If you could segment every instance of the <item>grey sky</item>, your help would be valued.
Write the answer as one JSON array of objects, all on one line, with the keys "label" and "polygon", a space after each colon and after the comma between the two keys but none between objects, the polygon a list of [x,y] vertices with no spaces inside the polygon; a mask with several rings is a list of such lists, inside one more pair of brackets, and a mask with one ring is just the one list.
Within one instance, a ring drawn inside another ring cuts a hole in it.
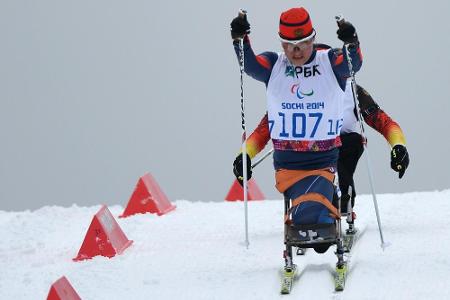
[{"label": "grey sky", "polygon": [[[383,137],[367,128],[376,191],[380,193],[443,189],[450,187],[447,171],[450,146],[447,121],[450,114],[449,55],[444,51],[450,47],[448,16],[450,1],[419,2],[383,0],[377,1],[269,1],[188,1],[49,1],[2,0],[0,4],[0,188],[1,210],[35,209],[44,205],[64,205],[125,204],[139,177],[148,171],[152,173],[170,199],[222,201],[234,179],[231,165],[241,143],[239,70],[229,35],[229,23],[241,6],[247,9],[252,27],[251,39],[255,51],[281,50],[276,34],[280,11],[303,4],[310,12],[318,41],[338,46],[334,14],[342,13],[358,29],[365,61],[357,80],[401,126],[406,136],[411,163],[404,179],[399,180],[389,166],[389,148]],[[249,134],[265,111],[265,90],[263,85],[246,76],[245,81],[247,126]],[[271,158],[254,171],[256,181],[268,198],[277,199],[282,197],[275,191]],[[357,172],[357,192],[370,193],[363,159]]]}]

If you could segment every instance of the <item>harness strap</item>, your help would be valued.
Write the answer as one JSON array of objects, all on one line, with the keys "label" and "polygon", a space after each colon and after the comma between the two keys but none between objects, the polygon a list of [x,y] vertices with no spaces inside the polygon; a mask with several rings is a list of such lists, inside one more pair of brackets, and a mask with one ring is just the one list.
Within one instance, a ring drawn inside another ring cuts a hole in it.
[{"label": "harness strap", "polygon": [[288,223],[290,219],[289,217],[291,213],[294,208],[302,203],[309,201],[312,201],[317,202],[327,207],[330,212],[330,214],[333,218],[337,219],[341,217],[340,213],[339,212],[336,207],[334,207],[328,199],[324,196],[321,194],[312,192],[300,196],[293,200],[292,203],[292,207],[290,208],[285,216],[285,223]]},{"label": "harness strap", "polygon": [[309,176],[321,176],[327,179],[333,184],[334,178],[335,176],[332,168],[323,168],[325,169],[309,170],[293,170],[281,169],[277,170],[275,175],[276,183],[276,187],[279,192],[283,193],[294,184],[299,181]]}]

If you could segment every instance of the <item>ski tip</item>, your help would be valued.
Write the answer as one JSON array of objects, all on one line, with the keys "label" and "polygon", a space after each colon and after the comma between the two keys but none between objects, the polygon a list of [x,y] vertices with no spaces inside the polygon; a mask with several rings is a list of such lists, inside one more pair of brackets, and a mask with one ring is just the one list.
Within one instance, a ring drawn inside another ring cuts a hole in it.
[{"label": "ski tip", "polygon": [[347,275],[348,268],[347,266],[347,262],[345,262],[341,265],[336,265],[336,270],[334,276],[335,286],[335,290],[336,292],[340,292],[344,290],[345,286],[346,279]]},{"label": "ski tip", "polygon": [[293,268],[289,268],[285,267],[284,270],[283,278],[281,288],[281,294],[290,294],[294,280],[295,280],[297,269],[296,265],[295,264],[291,267]]}]

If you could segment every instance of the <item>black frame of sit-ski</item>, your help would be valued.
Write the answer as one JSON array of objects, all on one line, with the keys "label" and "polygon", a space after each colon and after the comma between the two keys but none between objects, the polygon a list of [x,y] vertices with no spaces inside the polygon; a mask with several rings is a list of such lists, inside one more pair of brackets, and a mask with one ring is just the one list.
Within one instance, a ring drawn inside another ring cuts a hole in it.
[{"label": "black frame of sit-ski", "polygon": [[[344,258],[344,250],[341,218],[337,218],[334,223],[328,224],[312,224],[300,225],[292,224],[292,222],[285,222],[284,229],[284,243],[286,247],[284,251],[285,267],[286,270],[291,270],[295,268],[293,261],[293,247],[297,247],[300,251],[296,252],[299,254],[303,254],[305,248],[325,247],[329,246],[336,245],[336,255],[338,260],[336,266],[338,268],[343,266],[347,263]],[[284,209],[285,215],[288,215],[291,207],[291,198],[284,196]],[[340,210],[341,197],[338,197],[337,204],[339,212]]]}]

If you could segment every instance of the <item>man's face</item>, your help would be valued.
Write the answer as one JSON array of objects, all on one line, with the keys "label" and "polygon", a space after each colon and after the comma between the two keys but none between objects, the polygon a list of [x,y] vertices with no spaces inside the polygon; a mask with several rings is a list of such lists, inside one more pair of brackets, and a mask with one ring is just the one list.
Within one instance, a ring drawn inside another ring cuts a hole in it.
[{"label": "man's face", "polygon": [[283,41],[281,42],[283,50],[291,63],[295,66],[301,66],[306,63],[312,54],[313,48],[314,38],[309,39],[309,40],[296,43],[293,41]]}]

